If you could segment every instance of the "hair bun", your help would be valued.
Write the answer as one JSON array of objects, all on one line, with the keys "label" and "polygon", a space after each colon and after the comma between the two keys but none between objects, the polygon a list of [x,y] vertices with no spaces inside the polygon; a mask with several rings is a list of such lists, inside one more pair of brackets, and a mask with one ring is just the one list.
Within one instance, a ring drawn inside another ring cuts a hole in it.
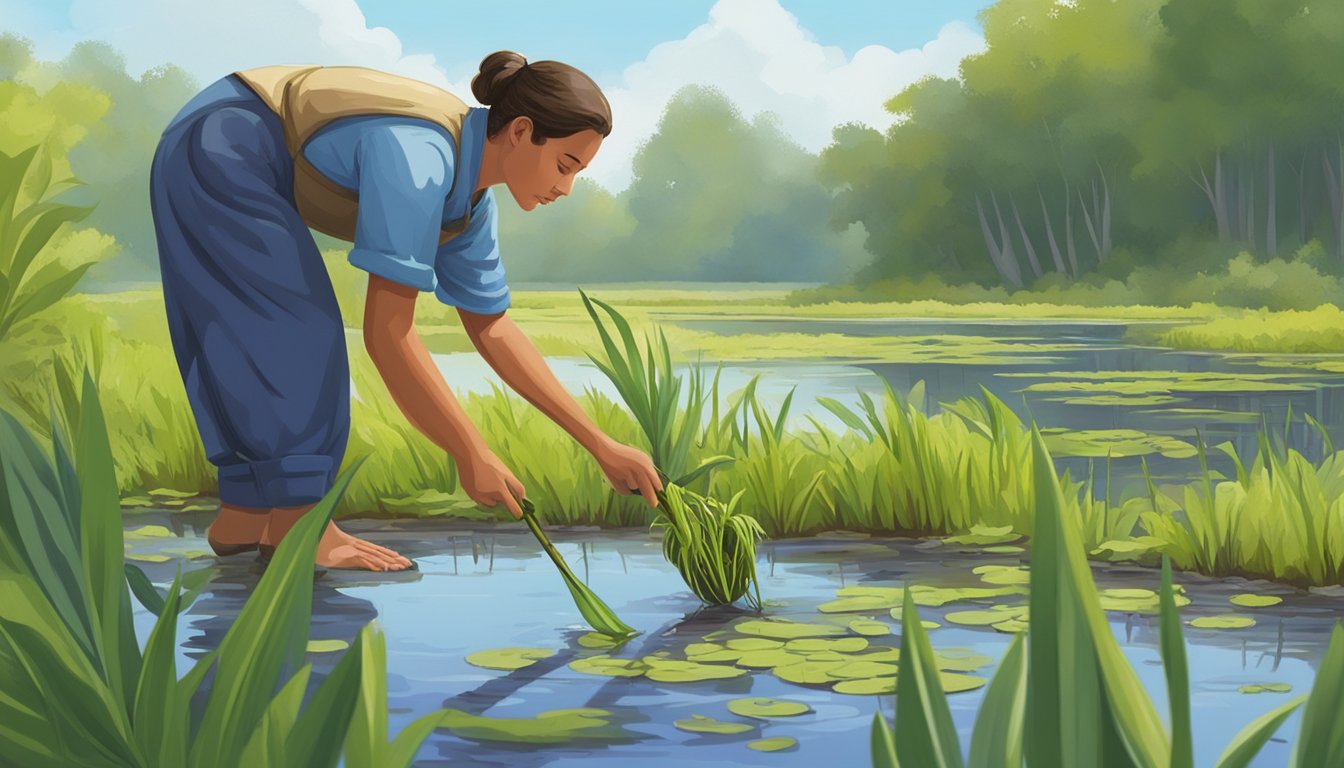
[{"label": "hair bun", "polygon": [[501,50],[488,55],[480,64],[479,72],[471,80],[471,90],[477,101],[486,106],[499,102],[517,74],[527,65],[527,59],[516,51]]}]

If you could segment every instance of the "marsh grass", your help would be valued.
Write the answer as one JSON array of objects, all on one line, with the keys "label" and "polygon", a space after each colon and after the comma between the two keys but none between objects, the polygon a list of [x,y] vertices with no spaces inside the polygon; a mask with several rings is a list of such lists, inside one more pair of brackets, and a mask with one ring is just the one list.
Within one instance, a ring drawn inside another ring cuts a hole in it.
[{"label": "marsh grass", "polygon": [[[922,387],[863,398],[856,409],[820,399],[844,424],[837,432],[813,420],[810,428],[783,428],[795,404],[791,398],[776,408],[759,401],[754,382],[738,392],[722,392],[721,367],[693,384],[676,384],[690,373],[671,374],[672,345],[655,335],[640,354],[645,420],[625,405],[589,391],[578,400],[606,434],[665,456],[701,474],[680,476],[684,489],[722,500],[743,492],[736,509],[754,517],[769,538],[801,536],[835,528],[885,535],[947,536],[989,525],[1031,535],[1033,516],[1029,432],[1012,409],[989,393],[941,404],[941,413],[926,414]],[[1209,573],[1267,577],[1307,585],[1339,583],[1344,576],[1344,462],[1327,439],[1319,462],[1285,449],[1274,431],[1263,425],[1259,454],[1230,481],[1205,470],[1188,482],[1151,485],[1149,494],[1116,500],[1090,470],[1085,477],[1057,476],[1065,503],[1080,522],[1085,545],[1094,556],[1154,563],[1165,551],[1177,567]],[[86,366],[99,370],[120,491],[127,496],[162,487],[213,495],[216,475],[203,454],[173,358],[166,348],[122,337],[98,307],[111,300],[70,298],[61,328],[30,322],[31,340],[9,339],[0,358],[4,403],[49,449],[48,393],[70,389],[71,372]],[[362,459],[365,465],[337,506],[335,516],[467,514],[508,522],[506,512],[478,509],[457,485],[453,462],[406,421],[357,343],[350,346],[358,399],[352,404],[353,428],[345,465]],[[544,523],[620,526],[647,525],[658,516],[638,499],[614,493],[594,460],[570,436],[521,399],[498,388],[491,393],[463,395],[464,409],[524,482]],[[695,393],[700,415],[692,419],[680,402]],[[626,340],[618,331],[609,340],[628,359]],[[593,302],[593,315],[612,316]]]},{"label": "marsh grass", "polygon": [[[1194,764],[1190,714],[1189,670],[1174,596],[1169,559],[1163,558],[1160,589],[1159,648],[1167,684],[1169,730],[1123,653],[1108,624],[1084,553],[1081,532],[1057,485],[1043,437],[1032,426],[1036,524],[1029,589],[1030,621],[1026,632],[1015,636],[987,689],[972,730],[969,764],[981,768],[1088,766],[1155,768],[1188,768]],[[874,714],[870,738],[873,765],[882,768],[911,765],[945,768],[967,765],[933,659],[933,652],[909,591],[905,593],[893,729],[879,711]],[[1245,768],[1290,714],[1306,703],[1291,765],[1295,766],[1337,765],[1344,759],[1344,743],[1337,738],[1344,726],[1344,711],[1339,707],[1344,676],[1344,630],[1337,623],[1310,695],[1298,696],[1248,724],[1230,742],[1216,764],[1220,768]]]}]

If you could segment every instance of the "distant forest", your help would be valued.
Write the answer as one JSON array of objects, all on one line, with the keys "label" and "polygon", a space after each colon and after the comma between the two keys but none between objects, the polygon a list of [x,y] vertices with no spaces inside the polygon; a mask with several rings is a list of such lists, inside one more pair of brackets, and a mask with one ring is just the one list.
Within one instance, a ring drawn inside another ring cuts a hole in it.
[{"label": "distant forest", "polygon": [[[745,116],[712,85],[687,87],[669,101],[657,132],[635,156],[633,183],[617,195],[584,181],[564,203],[524,215],[501,196],[501,243],[511,281],[688,280],[849,282],[858,287],[898,282],[1035,290],[1146,280],[1158,294],[1175,276],[1237,271],[1271,276],[1290,305],[1302,285],[1316,298],[1344,269],[1344,3],[1271,0],[1001,0],[980,13],[988,48],[962,61],[959,79],[925,79],[892,96],[885,106],[899,118],[886,133],[861,125],[836,126],[832,144],[816,156],[793,143],[771,114]],[[0,34],[0,150],[10,155],[42,142],[61,176],[72,174],[87,184],[80,192],[97,209],[53,247],[98,253],[100,261],[84,283],[156,278],[156,263],[146,172],[159,134],[169,119],[202,85],[171,64],[132,76],[118,52],[95,40],[78,45],[60,62],[35,61],[29,41]]]}]

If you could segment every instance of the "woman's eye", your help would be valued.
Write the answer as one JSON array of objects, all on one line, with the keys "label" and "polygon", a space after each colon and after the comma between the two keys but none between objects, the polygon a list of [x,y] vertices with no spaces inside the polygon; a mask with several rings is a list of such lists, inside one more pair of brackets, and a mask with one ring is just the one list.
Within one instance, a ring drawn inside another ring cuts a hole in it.
[{"label": "woman's eye", "polygon": [[562,165],[557,165],[558,168],[562,174],[568,174],[569,170],[565,167]]}]

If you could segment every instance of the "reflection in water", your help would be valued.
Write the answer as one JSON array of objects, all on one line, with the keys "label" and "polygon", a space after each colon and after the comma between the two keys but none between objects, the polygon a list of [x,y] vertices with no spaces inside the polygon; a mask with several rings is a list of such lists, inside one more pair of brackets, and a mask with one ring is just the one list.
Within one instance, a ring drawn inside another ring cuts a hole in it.
[{"label": "reflection in water", "polygon": [[[377,619],[386,632],[391,733],[440,706],[494,718],[527,718],[552,709],[591,707],[607,710],[621,730],[619,738],[557,745],[522,745],[470,739],[440,728],[422,745],[416,766],[695,765],[868,765],[868,733],[873,712],[892,713],[892,697],[850,695],[783,682],[763,669],[729,680],[663,684],[643,678],[611,678],[575,672],[568,662],[601,653],[631,659],[664,652],[681,659],[685,645],[758,613],[733,607],[704,608],[663,558],[657,534],[643,530],[602,531],[547,526],[554,543],[575,570],[586,560],[585,580],[625,621],[643,632],[613,652],[581,647],[576,640],[588,631],[553,565],[521,524],[426,521],[348,521],[349,529],[415,558],[418,572],[379,574],[326,570],[315,578],[312,638],[350,640],[370,620]],[[1292,684],[1293,695],[1308,691],[1337,613],[1337,595],[1308,594],[1280,585],[1177,574],[1193,603],[1181,609],[1183,618],[1230,613],[1252,615],[1258,624],[1246,629],[1213,631],[1185,627],[1191,676],[1197,764],[1210,764],[1242,726],[1286,700],[1284,694],[1238,694],[1242,685],[1276,682]],[[815,610],[845,585],[977,586],[976,564],[1019,564],[1016,556],[992,556],[931,541],[884,539],[837,533],[810,538],[762,542],[757,553],[765,616],[812,622],[824,617]],[[220,559],[220,573],[183,623],[180,654],[193,657],[218,643],[262,572],[251,556]],[[757,721],[755,731],[735,736],[693,735],[671,724],[698,715],[746,723],[726,710],[730,699],[758,696],[806,702],[814,711],[804,716]],[[1116,637],[1161,712],[1165,712],[1165,684],[1159,661],[1156,616],[1108,613]],[[999,660],[1010,636],[947,622],[944,614],[975,606],[955,601],[939,608],[921,608],[922,617],[942,624],[929,635],[938,650],[961,648]],[[548,647],[556,654],[516,671],[487,670],[465,663],[468,653],[499,647]],[[1157,589],[1157,573],[1133,566],[1093,564],[1100,586]],[[201,545],[206,518],[174,514],[183,536],[137,542],[142,551],[170,552],[184,544]],[[951,696],[952,715],[966,744],[984,688]],[[1284,726],[1255,765],[1283,765],[1297,718]],[[1238,592],[1279,594],[1286,603],[1265,609],[1237,609],[1227,599]],[[746,749],[747,740],[788,735],[800,742],[794,751],[770,754]],[[316,685],[341,654],[310,654]],[[169,582],[175,563],[146,563],[152,580]],[[152,617],[137,606],[137,630],[146,638]],[[899,624],[884,612],[866,614],[899,631]],[[875,645],[899,645],[898,635],[868,638]],[[144,513],[127,525],[161,522]],[[1022,603],[1026,596],[1008,596],[997,603]],[[992,676],[992,664],[975,674]]]}]

